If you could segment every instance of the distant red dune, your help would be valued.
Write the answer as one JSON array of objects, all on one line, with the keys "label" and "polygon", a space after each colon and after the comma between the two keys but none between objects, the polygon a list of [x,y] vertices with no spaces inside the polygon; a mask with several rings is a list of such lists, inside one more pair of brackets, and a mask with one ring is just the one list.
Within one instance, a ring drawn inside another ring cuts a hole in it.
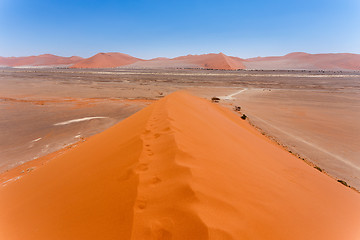
[{"label": "distant red dune", "polygon": [[62,57],[50,54],[44,54],[42,55],[37,56],[21,57],[0,57],[0,66],[7,66],[11,67],[22,66],[37,66],[68,65],[72,65],[84,59],[82,58],[77,56],[67,57]]},{"label": "distant red dune", "polygon": [[194,55],[190,55],[179,57],[172,59],[173,60],[183,60],[197,65],[202,68],[213,69],[219,69],[230,70],[243,69],[246,67],[242,64],[243,60],[243,59],[228,56],[222,53],[218,53],[220,54],[214,54]]},{"label": "distant red dune", "polygon": [[156,58],[151,59],[148,61],[162,60],[169,60],[169,58],[163,57],[158,57]]},{"label": "distant red dune", "polygon": [[73,65],[72,68],[112,68],[130,64],[139,61],[144,61],[141,59],[139,59],[126,54],[120,53],[99,53],[89,58],[83,60]]},{"label": "distant red dune", "polygon": [[222,53],[217,54],[213,53],[208,54],[180,56],[172,59],[161,57],[145,60],[131,56],[126,54],[113,52],[114,53],[99,53],[89,58],[83,59],[79,57],[74,57],[66,58],[48,54],[38,56],[22,57],[0,57],[0,66],[7,66],[11,67],[20,66],[42,66],[71,65],[71,68],[113,68],[117,67],[140,68],[191,68],[214,69],[231,70],[246,69],[269,70],[360,70],[360,55],[347,53],[313,54],[298,52],[288,54],[284,56],[260,57],[245,59],[229,56]]},{"label": "distant red dune", "polygon": [[222,53],[217,54],[211,53],[212,54],[194,55],[190,55],[178,57],[170,59],[166,58],[156,58],[149,60],[140,62],[136,62],[132,64],[123,66],[129,68],[192,68],[211,69],[234,70],[240,69],[244,69],[246,67],[242,63],[243,59],[228,56]]}]

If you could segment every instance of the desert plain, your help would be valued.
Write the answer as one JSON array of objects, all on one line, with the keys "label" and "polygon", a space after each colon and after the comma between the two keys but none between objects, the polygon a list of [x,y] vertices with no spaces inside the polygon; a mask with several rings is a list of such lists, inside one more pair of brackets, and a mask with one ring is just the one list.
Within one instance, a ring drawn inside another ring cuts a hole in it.
[{"label": "desert plain", "polygon": [[[232,109],[236,106],[241,106],[241,112],[247,115],[250,122],[264,134],[269,136],[295,154],[315,164],[332,176],[347,181],[349,185],[360,189],[360,125],[357,121],[360,117],[360,72],[350,71],[346,72],[334,71],[249,71],[201,70],[99,69],[1,69],[0,74],[1,117],[0,158],[0,169],[3,171],[25,162],[58,150],[79,140],[100,132],[129,116],[153,102],[175,91],[185,90],[197,96],[209,99],[216,97],[220,98],[220,104]],[[78,122],[65,122],[80,118]]]},{"label": "desert plain", "polygon": [[[6,195],[2,204],[3,209],[15,203],[23,213],[18,218],[23,225],[35,214],[39,214],[32,224],[26,224],[25,230],[15,233],[15,218],[0,224],[7,232],[3,234],[18,240],[30,233],[36,237],[28,239],[44,239],[51,234],[55,234],[53,239],[75,239],[79,236],[85,236],[89,239],[117,239],[180,239],[301,239],[315,237],[314,239],[356,239],[355,223],[358,219],[360,179],[360,123],[360,71],[280,70],[240,70],[236,71],[188,69],[137,69],[124,67],[111,69],[2,68],[0,73],[0,155],[1,185]],[[31,188],[48,178],[49,182],[40,187],[35,195],[25,203],[13,200],[29,194]],[[140,154],[141,162],[129,172],[129,166],[133,166],[140,148],[138,138],[142,140],[144,149]],[[125,162],[114,163],[116,141]],[[79,218],[77,223],[53,223],[56,216],[62,221]],[[122,184],[118,190],[112,180],[117,170],[121,176],[116,180]],[[75,196],[67,203],[59,203],[60,192],[62,196]],[[324,229],[335,224],[342,224],[339,231]],[[9,208],[5,211],[3,221],[14,212]],[[111,196],[122,205],[115,208]],[[98,198],[94,191],[102,192],[104,198]],[[217,104],[210,101],[214,96],[220,99]],[[212,172],[218,168],[227,170],[222,173]],[[124,221],[116,213],[123,210]],[[36,230],[36,224],[44,226],[42,231]],[[243,160],[238,164],[233,161],[237,157]],[[293,215],[295,224],[287,221]],[[101,148],[104,152],[96,152],[94,148]],[[212,139],[223,135],[229,138]],[[99,162],[101,157],[110,163]],[[87,189],[89,181],[94,189]],[[342,204],[346,205],[327,213]],[[241,107],[241,111],[235,111],[235,107]],[[117,133],[124,138],[116,139]],[[159,158],[151,163],[153,156]],[[245,113],[246,121],[240,118]],[[173,201],[175,206],[166,206]],[[34,205],[34,210],[25,207]],[[176,136],[173,140],[168,132]],[[232,182],[241,184],[233,187]],[[168,161],[174,156],[174,163]],[[82,191],[73,195],[81,187]],[[167,196],[166,191],[173,188]],[[220,199],[219,194],[226,198]]]}]

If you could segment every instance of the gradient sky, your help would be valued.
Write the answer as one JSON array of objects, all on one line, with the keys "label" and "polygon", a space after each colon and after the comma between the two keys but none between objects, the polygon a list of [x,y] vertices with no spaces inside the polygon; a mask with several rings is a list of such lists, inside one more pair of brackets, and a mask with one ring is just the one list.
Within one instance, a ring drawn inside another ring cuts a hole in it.
[{"label": "gradient sky", "polygon": [[0,0],[0,56],[25,56],[49,53],[64,56],[78,55],[86,58],[99,52],[121,52],[145,59],[156,57],[173,57],[182,55],[221,52],[229,55],[247,58],[259,56],[281,55],[297,51],[312,53],[347,52],[360,54],[360,0],[224,0],[220,1],[206,0],[166,0],[127,0],[123,1],[105,0],[100,1],[88,0]]}]

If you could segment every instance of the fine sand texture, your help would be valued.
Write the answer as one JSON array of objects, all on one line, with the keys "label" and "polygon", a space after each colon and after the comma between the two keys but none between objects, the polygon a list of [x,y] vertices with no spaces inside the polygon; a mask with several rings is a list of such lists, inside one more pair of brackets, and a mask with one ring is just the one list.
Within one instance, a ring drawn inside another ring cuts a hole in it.
[{"label": "fine sand texture", "polygon": [[0,189],[0,239],[14,240],[71,239],[219,239],[253,239],[296,240],[311,239],[322,240],[359,240],[360,195],[311,167],[262,135],[238,115],[218,105],[182,92],[176,92],[147,107],[105,131],[71,148],[43,158],[33,163],[32,170],[21,172],[21,167],[2,175]]}]

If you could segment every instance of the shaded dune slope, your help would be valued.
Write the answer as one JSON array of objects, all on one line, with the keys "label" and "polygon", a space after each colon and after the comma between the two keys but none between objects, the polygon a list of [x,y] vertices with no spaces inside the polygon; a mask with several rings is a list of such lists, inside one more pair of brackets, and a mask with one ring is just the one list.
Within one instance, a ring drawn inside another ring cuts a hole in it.
[{"label": "shaded dune slope", "polygon": [[83,60],[70,67],[73,68],[112,68],[130,64],[134,63],[138,61],[144,61],[126,54],[113,52],[114,53],[99,53],[89,58]]},{"label": "shaded dune slope", "polygon": [[83,60],[83,58],[75,56],[69,57],[62,57],[50,54],[45,54],[37,56],[19,57],[10,57],[6,58],[4,57],[0,57],[0,66],[7,66],[11,67],[22,66],[46,66],[67,65],[71,65]]},{"label": "shaded dune slope", "polygon": [[190,63],[195,64],[200,67],[202,68],[215,69],[234,70],[239,69],[244,69],[245,67],[242,63],[243,60],[239,58],[235,57],[231,57],[221,53],[217,54],[213,54],[195,55],[190,55],[179,57],[172,59],[172,61],[181,60]]},{"label": "shaded dune slope", "polygon": [[191,55],[183,56],[171,59],[161,58],[157,58],[149,60],[143,61],[139,61],[129,65],[125,65],[124,68],[153,68],[157,69],[166,68],[196,68],[215,69],[230,70],[243,69],[246,67],[242,63],[243,59],[228,56],[222,53],[216,54],[211,54],[195,55]]},{"label": "shaded dune slope", "polygon": [[0,239],[14,240],[21,239],[167,239],[284,239],[301,240],[305,239],[330,240],[341,239],[354,240],[360,237],[358,225],[360,218],[360,195],[304,163],[267,139],[229,110],[183,92],[176,92],[160,100],[100,134],[94,136],[78,146],[58,155],[50,161],[19,179],[6,184],[0,184]]}]

